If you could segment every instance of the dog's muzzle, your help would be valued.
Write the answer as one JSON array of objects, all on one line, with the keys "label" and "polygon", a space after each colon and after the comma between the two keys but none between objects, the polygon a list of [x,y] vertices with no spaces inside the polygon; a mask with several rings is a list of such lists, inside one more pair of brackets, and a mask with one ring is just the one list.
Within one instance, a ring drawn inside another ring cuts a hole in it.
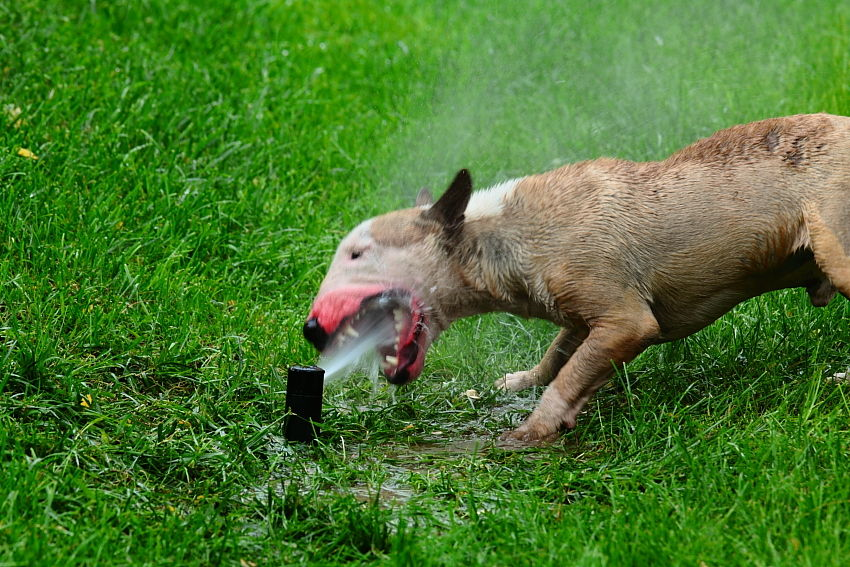
[{"label": "dog's muzzle", "polygon": [[320,352],[326,347],[329,339],[329,334],[320,326],[318,319],[314,317],[306,321],[303,328],[303,333],[306,339]]}]

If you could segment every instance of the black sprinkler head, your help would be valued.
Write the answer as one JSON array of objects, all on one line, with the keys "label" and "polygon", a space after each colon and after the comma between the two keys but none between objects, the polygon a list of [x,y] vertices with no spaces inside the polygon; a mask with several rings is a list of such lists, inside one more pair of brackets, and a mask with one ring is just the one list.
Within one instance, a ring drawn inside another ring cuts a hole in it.
[{"label": "black sprinkler head", "polygon": [[321,418],[324,377],[324,370],[314,366],[293,366],[289,368],[288,373],[285,408],[289,415],[286,422],[285,435],[288,440],[310,443],[314,441],[318,433]]}]

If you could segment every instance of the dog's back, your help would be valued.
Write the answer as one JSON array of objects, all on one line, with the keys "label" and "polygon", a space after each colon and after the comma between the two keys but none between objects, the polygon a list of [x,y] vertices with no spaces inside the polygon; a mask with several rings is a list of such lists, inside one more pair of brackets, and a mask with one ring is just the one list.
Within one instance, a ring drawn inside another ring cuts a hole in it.
[{"label": "dog's back", "polygon": [[541,270],[551,291],[571,298],[608,296],[619,287],[636,290],[652,306],[666,340],[686,336],[706,325],[743,300],[771,290],[799,286],[808,287],[814,304],[826,304],[836,288],[846,295],[850,293],[850,118],[818,114],[772,119],[730,128],[693,144],[662,161],[642,163],[603,159],[575,164],[521,181],[506,205],[506,216],[518,214],[531,242],[541,243],[533,254],[534,270]]}]

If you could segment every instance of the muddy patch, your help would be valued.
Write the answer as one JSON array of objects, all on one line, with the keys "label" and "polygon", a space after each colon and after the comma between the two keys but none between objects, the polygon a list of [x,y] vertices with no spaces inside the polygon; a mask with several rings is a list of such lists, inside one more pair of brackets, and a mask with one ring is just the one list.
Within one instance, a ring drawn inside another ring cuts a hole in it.
[{"label": "muddy patch", "polygon": [[[338,446],[310,446],[289,443],[282,436],[268,435],[266,448],[272,463],[268,480],[247,490],[244,497],[248,499],[267,498],[270,494],[283,495],[294,488],[304,494],[349,495],[361,502],[374,504],[387,508],[403,506],[429,492],[428,486],[432,485],[440,475],[460,475],[471,466],[493,459],[497,460],[507,452],[526,451],[529,459],[542,458],[543,454],[527,447],[503,446],[497,433],[517,425],[536,406],[536,396],[521,396],[492,406],[460,425],[463,429],[448,431],[446,422],[413,424],[422,436],[415,442],[389,442],[383,445],[365,444],[351,445],[342,437]],[[471,405],[479,405],[481,398],[466,391],[465,395]],[[371,406],[355,408],[358,412],[375,409]]]}]

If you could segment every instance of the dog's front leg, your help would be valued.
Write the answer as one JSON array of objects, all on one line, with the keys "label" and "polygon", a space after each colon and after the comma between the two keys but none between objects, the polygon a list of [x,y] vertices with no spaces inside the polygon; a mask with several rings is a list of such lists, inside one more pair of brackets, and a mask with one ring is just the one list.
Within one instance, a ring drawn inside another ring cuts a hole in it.
[{"label": "dog's front leg", "polygon": [[588,327],[571,327],[561,329],[558,335],[548,349],[540,362],[532,369],[508,374],[498,379],[494,383],[495,387],[509,391],[519,391],[534,386],[544,386],[550,383],[588,335]]},{"label": "dog's front leg", "polygon": [[575,428],[577,416],[589,399],[613,374],[613,364],[619,365],[630,361],[657,338],[659,331],[658,323],[649,312],[641,319],[610,319],[592,326],[586,339],[575,351],[543,394],[539,405],[531,415],[520,427],[504,436],[506,440],[526,443],[554,440],[562,428]]}]

